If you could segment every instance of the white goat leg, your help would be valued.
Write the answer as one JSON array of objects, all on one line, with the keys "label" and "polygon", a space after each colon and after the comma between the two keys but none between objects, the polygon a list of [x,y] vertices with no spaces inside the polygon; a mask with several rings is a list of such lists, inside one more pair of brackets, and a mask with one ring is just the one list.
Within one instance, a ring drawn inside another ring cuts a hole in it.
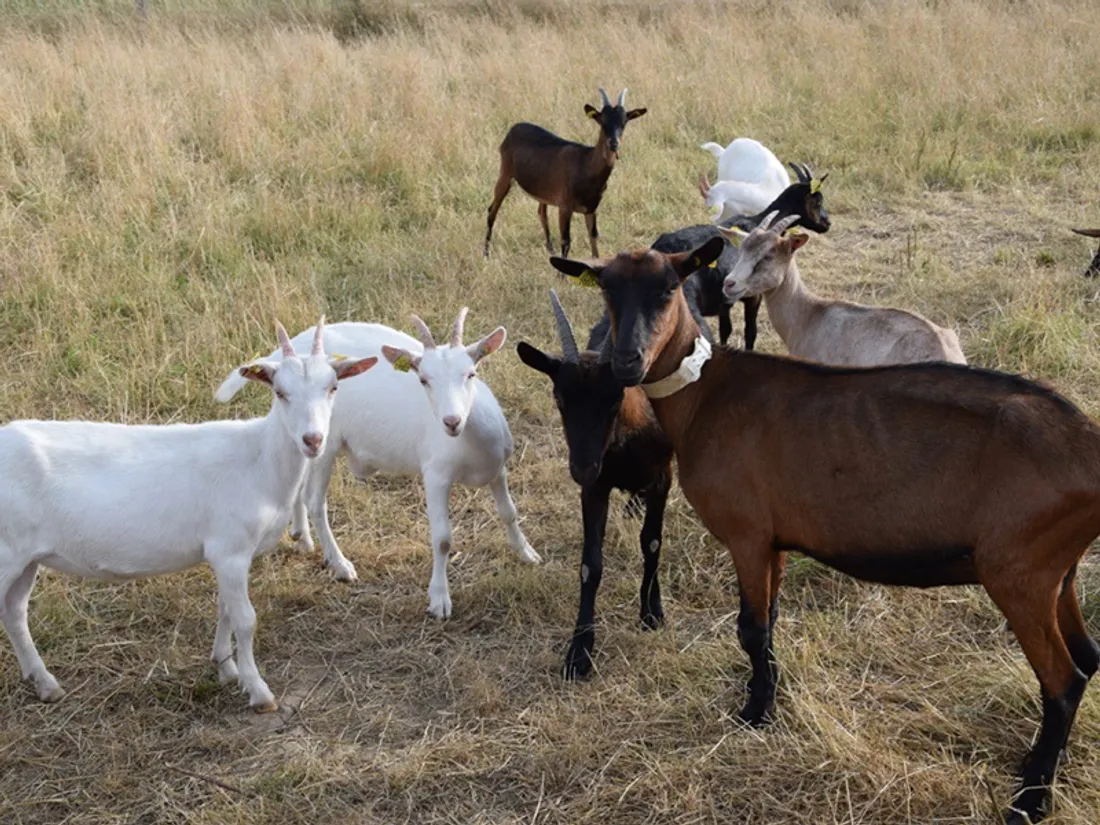
[{"label": "white goat leg", "polygon": [[223,599],[219,593],[218,602],[218,617],[211,657],[212,661],[219,672],[219,682],[224,685],[239,682],[238,670],[232,654],[232,627],[228,609]]},{"label": "white goat leg", "polygon": [[31,681],[40,700],[54,703],[64,697],[65,692],[46,667],[37,650],[29,631],[28,620],[28,608],[29,598],[37,573],[38,565],[32,562],[20,573],[7,582],[0,581],[0,618],[10,639],[24,679]]},{"label": "white goat leg", "polygon": [[541,563],[542,559],[529,543],[519,527],[517,512],[507,486],[507,471],[502,468],[500,474],[489,483],[496,505],[498,513],[505,525],[507,532],[509,545],[524,561],[535,564]]},{"label": "white goat leg", "polygon": [[433,553],[433,568],[428,592],[429,596],[428,612],[437,618],[442,619],[451,617],[452,609],[447,572],[447,567],[452,545],[452,535],[449,511],[449,497],[452,484],[451,479],[443,477],[425,476],[424,482]]},{"label": "white goat leg", "polygon": [[334,451],[325,454],[315,460],[305,484],[302,493],[309,516],[316,531],[323,550],[323,564],[338,581],[352,582],[358,579],[357,572],[354,566],[342,553],[331,529],[327,511],[327,491],[331,478],[338,452]]},{"label": "white goat leg", "polygon": [[310,534],[310,526],[307,514],[305,498],[311,474],[308,473],[294,501],[290,538],[296,542],[295,548],[298,552],[307,553],[312,552],[314,548],[313,540]]},{"label": "white goat leg", "polygon": [[259,672],[253,656],[253,637],[256,624],[256,613],[248,597],[248,574],[250,565],[248,556],[234,555],[227,546],[206,547],[207,559],[214,569],[219,595],[219,601],[225,603],[233,634],[236,639],[240,687],[250,696],[250,706],[259,712],[274,711],[278,709],[274,696]]}]

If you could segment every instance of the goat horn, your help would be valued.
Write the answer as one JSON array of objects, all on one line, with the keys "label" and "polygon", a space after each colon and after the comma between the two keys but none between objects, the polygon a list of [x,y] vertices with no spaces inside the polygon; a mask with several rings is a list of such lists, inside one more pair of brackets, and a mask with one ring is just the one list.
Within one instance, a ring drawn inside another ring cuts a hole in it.
[{"label": "goat horn", "polygon": [[284,357],[291,357],[296,355],[295,351],[285,328],[276,318],[275,325],[278,339],[282,353]]},{"label": "goat horn", "polygon": [[698,186],[700,191],[704,198],[708,195],[711,188],[705,172],[700,175]]},{"label": "goat horn", "polygon": [[806,178],[804,172],[798,165],[793,162],[789,162],[788,164],[795,173],[799,183],[807,183],[809,178]]},{"label": "goat horn", "polygon": [[779,214],[778,210],[772,210],[757,227],[761,230],[765,230],[769,229],[771,223]]},{"label": "goat horn", "polygon": [[620,107],[625,107],[626,96],[628,89],[624,87],[620,93],[616,105]]},{"label": "goat horn", "polygon": [[791,227],[800,220],[800,215],[794,214],[796,215],[790,215],[777,222],[774,226],[770,227],[770,231],[774,232],[779,235]]},{"label": "goat horn", "polygon": [[805,177],[805,181],[808,182],[812,180],[813,176],[812,170],[808,166],[807,164],[803,163],[801,164]]},{"label": "goat horn", "polygon": [[323,336],[325,321],[325,316],[322,315],[316,327],[311,353],[313,356],[324,355]]},{"label": "goat horn", "polygon": [[606,92],[603,88],[600,88],[599,91],[603,101],[604,107],[611,107],[611,104]]},{"label": "goat horn", "polygon": [[553,312],[556,320],[558,332],[562,347],[564,361],[571,363],[579,362],[579,351],[570,322],[555,291],[550,289],[550,296]]},{"label": "goat horn", "polygon": [[1077,228],[1071,230],[1078,234],[1083,236],[1096,238],[1100,238],[1100,229],[1075,229]]},{"label": "goat horn", "polygon": [[430,330],[423,320],[414,314],[411,317],[419,338],[425,350],[436,349],[436,344],[434,338]]},{"label": "goat horn", "polygon": [[465,318],[468,312],[468,307],[462,307],[457,315],[452,332],[450,343],[451,347],[461,347],[463,335]]}]

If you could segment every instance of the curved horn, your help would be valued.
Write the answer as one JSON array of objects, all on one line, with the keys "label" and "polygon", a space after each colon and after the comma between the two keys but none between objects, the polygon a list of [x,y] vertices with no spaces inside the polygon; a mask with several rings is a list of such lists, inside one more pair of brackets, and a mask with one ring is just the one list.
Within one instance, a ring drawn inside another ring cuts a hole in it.
[{"label": "curved horn", "polygon": [[579,351],[570,322],[555,291],[550,289],[550,298],[562,347],[564,361],[571,363],[579,362]]},{"label": "curved horn", "polygon": [[757,227],[759,230],[768,230],[772,221],[777,217],[779,213],[778,210],[772,210]]},{"label": "curved horn", "polygon": [[707,197],[711,188],[706,174],[705,172],[700,175],[698,184],[699,190],[703,197]]},{"label": "curved horn", "polygon": [[322,315],[316,327],[311,353],[313,356],[324,355],[323,336],[325,321],[325,316]]},{"label": "curved horn", "polygon": [[1083,236],[1096,238],[1100,238],[1100,229],[1087,229],[1089,228],[1081,229],[1075,228],[1071,231]]},{"label": "curved horn", "polygon": [[821,176],[818,180],[818,183],[821,184],[826,180],[829,174],[827,171],[825,174]]},{"label": "curved horn", "polygon": [[777,222],[774,226],[771,226],[769,231],[774,232],[779,235],[791,227],[800,220],[801,216],[796,214],[790,215]]},{"label": "curved horn", "polygon": [[292,357],[296,355],[292,344],[285,328],[276,318],[275,325],[276,331],[281,350],[284,357]]},{"label": "curved horn", "polygon": [[604,107],[611,107],[611,104],[606,92],[603,88],[599,88],[599,92],[602,98]]},{"label": "curved horn", "polygon": [[413,324],[416,328],[417,334],[425,350],[436,349],[436,344],[434,338],[430,330],[423,320],[415,314],[411,316]]},{"label": "curved horn", "polygon": [[813,175],[812,171],[808,165],[802,162],[801,166],[805,175],[806,182],[813,180]]},{"label": "curved horn", "polygon": [[462,307],[457,315],[452,332],[450,343],[450,347],[461,347],[463,335],[465,318],[468,312],[468,307]]},{"label": "curved horn", "polygon": [[625,107],[626,96],[628,89],[624,87],[620,93],[616,105],[619,107]]},{"label": "curved horn", "polygon": [[798,165],[793,162],[789,162],[788,164],[795,173],[799,183],[809,183],[809,178],[805,176],[804,172]]}]

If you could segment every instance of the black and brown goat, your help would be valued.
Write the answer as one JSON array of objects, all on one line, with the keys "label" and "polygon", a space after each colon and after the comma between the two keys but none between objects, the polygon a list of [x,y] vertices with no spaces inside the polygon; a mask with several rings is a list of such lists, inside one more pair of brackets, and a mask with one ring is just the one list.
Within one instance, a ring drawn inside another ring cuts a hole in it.
[{"label": "black and brown goat", "polygon": [[[720,347],[677,392],[650,400],[660,425],[674,446],[681,489],[708,530],[729,547],[740,588],[739,638],[753,665],[741,718],[754,725],[764,722],[774,702],[777,671],[772,652],[778,593],[788,552],[800,552],[845,573],[871,582],[921,587],[980,583],[1005,615],[1041,685],[1043,716],[1039,737],[1027,757],[1008,822],[1038,821],[1048,804],[1049,788],[1087,682],[1100,666],[1100,649],[1089,634],[1075,592],[1076,564],[1100,533],[1100,427],[1051,389],[1010,374],[944,363],[914,364],[864,369],[836,368]],[[685,278],[721,255],[724,245],[714,239],[693,252],[665,256],[647,249],[598,263],[550,259],[559,272],[597,279],[613,325],[612,373],[626,386],[643,386],[676,373],[701,334],[679,287]]]},{"label": "black and brown goat", "polygon": [[[653,250],[665,253],[690,252],[715,237],[722,237],[718,227],[730,228],[737,227],[747,232],[757,227],[773,210],[778,212],[777,220],[788,216],[799,215],[796,225],[818,233],[828,232],[831,224],[820,188],[828,173],[817,179],[805,164],[797,165],[791,162],[790,166],[795,172],[799,182],[790,185],[764,210],[757,215],[735,217],[716,225],[695,225],[661,235],[652,245]],[[728,243],[713,266],[699,270],[684,286],[684,292],[691,306],[704,317],[718,316],[720,344],[726,345],[732,331],[731,304],[725,300],[722,290],[723,282],[732,269],[739,255],[737,248]],[[741,299],[744,309],[744,349],[753,350],[758,330],[757,322],[761,300],[760,295]]]},{"label": "black and brown goat", "polygon": [[549,206],[557,206],[563,256],[568,255],[571,244],[571,219],[575,211],[584,215],[593,256],[598,255],[596,212],[617,160],[621,139],[627,122],[646,114],[646,108],[625,110],[626,88],[621,91],[616,104],[612,105],[605,91],[601,87],[602,109],[585,104],[585,113],[601,127],[595,147],[566,140],[535,124],[519,123],[511,127],[500,147],[500,169],[488,215],[484,254],[489,256],[493,226],[498,212],[514,181],[526,192],[539,202],[538,215],[544,234],[547,251],[553,254],[547,211]]},{"label": "black and brown goat", "polygon": [[640,539],[643,561],[643,573],[640,595],[640,616],[643,628],[656,629],[663,620],[658,570],[665,507],[671,483],[672,448],[657,424],[648,401],[639,387],[625,388],[613,377],[608,359],[610,351],[602,349],[605,336],[594,331],[586,351],[579,352],[571,326],[554,292],[550,294],[562,348],[562,357],[551,356],[522,341],[516,348],[524,364],[548,376],[552,380],[554,397],[560,413],[568,447],[570,472],[575,482],[580,485],[584,536],[580,572],[580,605],[573,637],[565,658],[562,675],[569,680],[586,677],[591,671],[594,640],[595,600],[602,576],[603,562],[602,551],[611,490],[618,489],[640,496],[646,508]]},{"label": "black and brown goat", "polygon": [[[1100,248],[1099,246],[1089,266],[1084,273],[1086,277],[1095,277],[1100,276]],[[1072,231],[1083,236],[1095,238],[1100,238],[1100,228],[1096,229],[1073,229]]]}]

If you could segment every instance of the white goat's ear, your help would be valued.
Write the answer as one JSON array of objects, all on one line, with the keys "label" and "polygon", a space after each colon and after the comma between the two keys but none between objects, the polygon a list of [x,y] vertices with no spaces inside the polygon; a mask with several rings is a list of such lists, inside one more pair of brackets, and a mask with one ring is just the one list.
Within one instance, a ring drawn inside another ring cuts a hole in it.
[{"label": "white goat's ear", "polygon": [[248,380],[255,381],[269,385],[272,385],[274,376],[279,367],[279,362],[269,361],[258,361],[239,367],[239,374]]},{"label": "white goat's ear", "polygon": [[343,380],[363,373],[371,369],[377,362],[379,358],[371,356],[367,358],[352,360],[344,358],[334,362],[330,361],[330,364],[336,373],[337,380]]},{"label": "white goat's ear", "polygon": [[717,227],[719,232],[735,247],[739,247],[742,241],[749,234],[738,227]]},{"label": "white goat's ear", "polygon": [[403,349],[392,347],[387,345],[383,345],[382,350],[382,354],[391,364],[396,371],[407,372],[411,370],[417,373],[421,358]]},{"label": "white goat's ear", "polygon": [[476,343],[465,348],[467,353],[475,363],[487,356],[497,351],[503,344],[506,338],[506,331],[504,327],[497,327],[494,331]]}]

